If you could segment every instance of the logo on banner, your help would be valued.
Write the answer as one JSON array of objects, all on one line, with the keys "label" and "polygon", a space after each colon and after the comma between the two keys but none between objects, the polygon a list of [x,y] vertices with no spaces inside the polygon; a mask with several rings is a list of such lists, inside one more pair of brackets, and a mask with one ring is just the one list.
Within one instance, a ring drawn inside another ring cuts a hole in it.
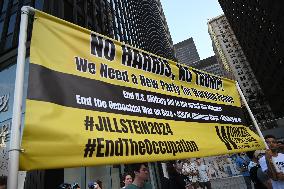
[{"label": "logo on banner", "polygon": [[0,113],[3,112],[9,111],[8,110],[8,104],[9,98],[9,94],[5,94],[7,95],[0,96]]},{"label": "logo on banner", "polygon": [[255,147],[259,147],[260,145],[257,141],[248,131],[246,127],[225,126],[224,126],[215,126],[216,132],[221,141],[223,142],[228,150],[242,149]]}]

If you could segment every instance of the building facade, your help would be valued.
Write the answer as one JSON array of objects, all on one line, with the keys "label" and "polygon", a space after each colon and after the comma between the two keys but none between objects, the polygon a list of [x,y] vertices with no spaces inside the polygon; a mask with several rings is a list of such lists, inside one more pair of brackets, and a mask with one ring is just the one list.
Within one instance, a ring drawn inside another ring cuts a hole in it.
[{"label": "building facade", "polygon": [[195,63],[196,62],[200,60],[200,58],[196,48],[195,44],[193,40],[193,38],[188,38],[190,39],[187,39],[174,45],[174,47],[177,59],[179,63],[181,63],[185,64],[189,66],[193,66]]},{"label": "building facade", "polygon": [[222,68],[217,60],[216,56],[215,55],[201,60],[196,63],[195,62],[194,68],[205,71],[206,72],[222,77],[224,77],[225,76],[223,68]]},{"label": "building facade", "polygon": [[160,1],[156,0],[144,0],[140,1],[130,0],[125,0],[121,1],[115,0],[98,0],[94,1],[90,0],[64,0],[60,1],[50,0],[4,0],[0,2],[0,55],[16,47],[18,42],[18,37],[20,17],[20,10],[23,5],[29,5],[50,14],[104,35],[138,48],[166,58],[174,60],[174,54],[172,41]]},{"label": "building facade", "polygon": [[[7,175],[7,167],[8,151],[11,121],[14,92],[14,88],[16,69],[17,47],[18,43],[20,16],[20,10],[22,6],[27,5],[31,6],[65,20],[89,29],[135,47],[141,49],[168,59],[175,59],[174,56],[173,46],[160,1],[158,0],[143,0],[139,1],[131,0],[63,0],[59,1],[53,0],[2,0],[0,3],[0,133],[0,156],[4,158],[0,158],[0,175]],[[107,165],[109,166],[86,167],[63,169],[52,170],[30,171],[26,173],[25,184],[22,179],[19,184],[26,189],[43,189],[56,188],[63,182],[78,182],[81,188],[86,188],[88,182],[92,181],[101,180],[104,188],[120,188],[120,178],[123,172],[127,169],[127,165]],[[160,188],[161,165],[157,163],[149,163],[151,183],[156,188]],[[28,64],[29,60],[28,55],[26,59],[27,63],[25,72],[24,91],[23,100],[26,96],[28,74]],[[22,114],[22,118],[24,121],[25,109],[25,103],[23,103]],[[29,28],[28,42],[31,36],[31,24]]]},{"label": "building facade", "polygon": [[218,0],[230,25],[235,34],[252,69],[259,84],[263,91],[264,95],[277,119],[284,117],[284,100],[283,96],[284,88],[284,74],[283,76],[284,68],[284,35],[283,31],[284,25],[284,17],[283,13],[284,1],[279,1],[257,0],[249,1],[233,0],[235,1]]},{"label": "building facade", "polygon": [[130,34],[132,41],[128,43],[133,46],[172,60],[175,60],[172,41],[166,21],[163,11],[162,6],[159,0],[139,0],[141,1],[133,0],[125,0],[130,8],[129,10],[126,10],[126,14],[130,22]]},{"label": "building facade", "polygon": [[272,128],[276,126],[275,124],[271,123],[266,123],[266,120],[274,119],[275,118],[273,114],[269,105],[265,99],[263,93],[259,84],[243,51],[238,41],[225,16],[223,15],[217,17],[210,20],[208,24],[209,33],[213,42],[215,53],[218,57],[218,59],[222,62],[224,67],[229,74],[228,75],[232,75],[231,78],[237,80],[248,103],[258,122],[263,130]]}]

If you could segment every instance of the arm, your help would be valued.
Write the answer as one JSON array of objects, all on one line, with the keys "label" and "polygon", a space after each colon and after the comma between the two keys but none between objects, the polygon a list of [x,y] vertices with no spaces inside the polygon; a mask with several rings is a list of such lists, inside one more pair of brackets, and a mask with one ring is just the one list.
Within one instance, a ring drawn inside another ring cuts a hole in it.
[{"label": "arm", "polygon": [[272,154],[271,150],[266,150],[265,158],[267,166],[267,171],[266,171],[270,179],[271,178],[273,180],[278,180],[278,174],[272,160]]},{"label": "arm", "polygon": [[263,172],[261,168],[258,168],[257,171],[257,178],[261,183],[265,185],[267,189],[272,189],[272,185],[271,180],[266,173]]},{"label": "arm", "polygon": [[283,181],[284,181],[284,173],[280,172],[281,173],[277,173],[277,176],[278,180]]},{"label": "arm", "polygon": [[266,187],[268,189],[273,189],[272,186],[271,180],[268,180],[263,183]]},{"label": "arm", "polygon": [[241,173],[247,171],[245,170],[248,170],[243,167],[243,163],[238,159],[236,161],[236,166],[237,170],[241,172]]}]

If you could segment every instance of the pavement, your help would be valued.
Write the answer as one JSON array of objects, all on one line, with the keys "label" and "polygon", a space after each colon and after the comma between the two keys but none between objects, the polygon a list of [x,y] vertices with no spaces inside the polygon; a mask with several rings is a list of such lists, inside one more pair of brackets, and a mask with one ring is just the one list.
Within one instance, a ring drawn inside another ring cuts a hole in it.
[{"label": "pavement", "polygon": [[[211,182],[212,189],[245,189],[247,188],[245,184],[245,182],[243,176],[232,176],[234,177],[222,178],[216,179],[212,179]],[[254,189],[253,185],[252,188]]]}]

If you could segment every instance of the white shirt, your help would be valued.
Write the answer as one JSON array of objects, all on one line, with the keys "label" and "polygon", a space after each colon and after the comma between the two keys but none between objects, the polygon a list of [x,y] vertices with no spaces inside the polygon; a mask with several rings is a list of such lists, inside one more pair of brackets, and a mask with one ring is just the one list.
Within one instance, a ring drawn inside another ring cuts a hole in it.
[{"label": "white shirt", "polygon": [[201,182],[208,182],[209,180],[208,174],[207,173],[207,169],[206,165],[202,164],[199,166],[197,166],[198,172],[199,172],[199,176],[198,181]]},{"label": "white shirt", "polygon": [[193,182],[197,182],[198,178],[197,175],[191,176],[193,175],[189,175],[193,173],[198,173],[197,167],[195,163],[193,162],[190,163],[188,164],[189,163],[185,163],[183,164],[183,168],[182,172],[183,174],[188,175],[190,181]]},{"label": "white shirt", "polygon": [[[273,161],[275,162],[277,167],[279,168],[280,172],[284,173],[284,154],[280,153],[278,153],[277,157],[272,157]],[[272,182],[273,189],[283,189],[284,187],[284,181],[277,181],[271,180]],[[263,157],[259,159],[259,163],[263,172],[267,170],[268,168],[266,163],[265,156],[263,156]]]}]

